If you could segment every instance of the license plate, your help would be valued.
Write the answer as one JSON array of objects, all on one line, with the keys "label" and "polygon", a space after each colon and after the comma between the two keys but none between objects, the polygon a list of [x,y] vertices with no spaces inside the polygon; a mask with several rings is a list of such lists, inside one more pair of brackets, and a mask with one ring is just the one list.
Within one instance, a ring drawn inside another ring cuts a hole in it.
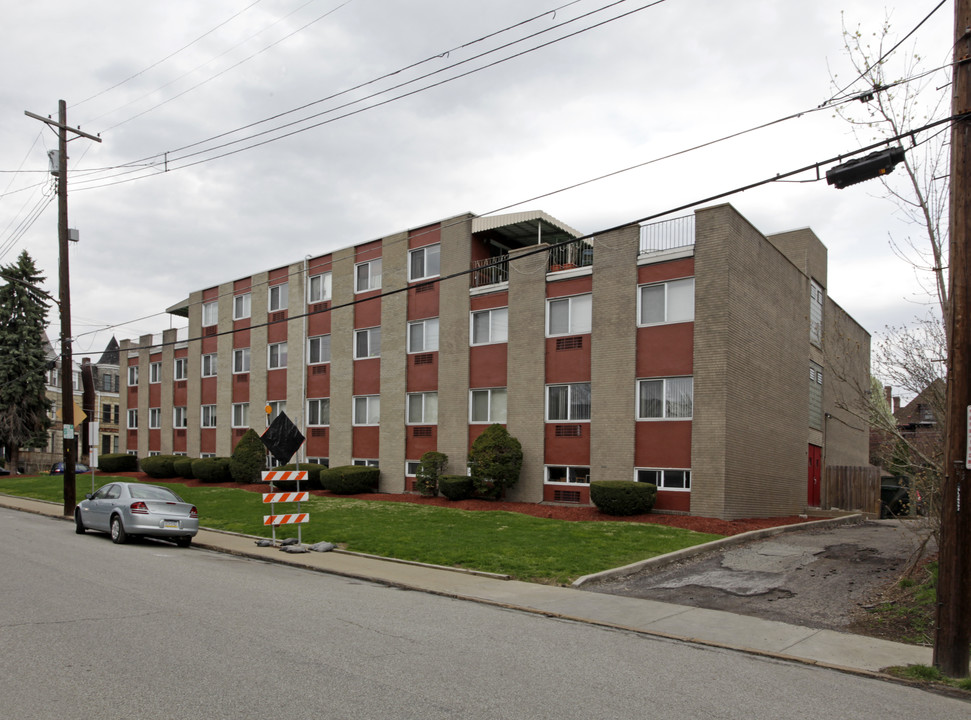
[{"label": "license plate", "polygon": [[179,529],[180,525],[178,520],[163,520],[163,528],[168,529]]}]

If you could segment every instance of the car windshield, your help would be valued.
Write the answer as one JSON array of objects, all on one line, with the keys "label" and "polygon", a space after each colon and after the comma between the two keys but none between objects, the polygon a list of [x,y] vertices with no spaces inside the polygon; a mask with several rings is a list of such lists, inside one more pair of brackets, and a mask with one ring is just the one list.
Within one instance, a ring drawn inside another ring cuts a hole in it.
[{"label": "car windshield", "polygon": [[146,485],[130,485],[129,488],[132,499],[175,501],[182,502],[181,498],[168,489],[156,486]]}]

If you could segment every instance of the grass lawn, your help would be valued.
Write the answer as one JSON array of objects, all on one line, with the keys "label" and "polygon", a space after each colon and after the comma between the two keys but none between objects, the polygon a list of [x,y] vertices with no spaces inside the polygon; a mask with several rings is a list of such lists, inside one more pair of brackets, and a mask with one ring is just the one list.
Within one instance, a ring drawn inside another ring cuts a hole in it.
[{"label": "grass lawn", "polygon": [[[310,522],[302,526],[303,543],[330,541],[348,550],[388,557],[507,574],[522,580],[566,585],[578,577],[624,565],[722,537],[652,524],[615,522],[570,522],[500,511],[479,512],[404,503],[312,496],[300,509],[310,514]],[[226,487],[191,487],[174,483],[163,483],[199,508],[200,523],[205,527],[269,537],[272,530],[262,524],[262,516],[269,513],[269,507],[262,504],[260,494]],[[14,477],[0,477],[0,493],[63,502],[63,478],[46,476]],[[91,491],[91,475],[77,477],[78,500]],[[278,538],[297,535],[295,526],[281,526],[277,531]],[[277,505],[277,513],[296,510],[296,504]],[[112,480],[110,476],[95,477],[96,488]]]}]

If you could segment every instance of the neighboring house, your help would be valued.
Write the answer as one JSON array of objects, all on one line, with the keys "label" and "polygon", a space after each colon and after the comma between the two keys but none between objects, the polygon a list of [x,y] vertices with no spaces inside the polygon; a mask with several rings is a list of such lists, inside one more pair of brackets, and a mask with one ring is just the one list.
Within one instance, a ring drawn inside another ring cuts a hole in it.
[{"label": "neighboring house", "polygon": [[[421,454],[436,449],[449,457],[449,473],[463,473],[470,444],[491,423],[503,423],[524,447],[524,471],[507,498],[525,502],[589,503],[590,480],[639,480],[658,484],[657,509],[724,518],[791,515],[817,503],[823,466],[867,464],[867,431],[842,407],[855,402],[848,388],[868,384],[869,336],[827,294],[827,250],[809,229],[765,237],[727,204],[643,227],[634,224],[585,241],[563,222],[537,211],[484,218],[466,214],[202,289],[167,311],[188,317],[188,332],[173,330],[120,343],[122,448],[143,457],[161,453],[228,456],[248,427],[261,432],[275,415],[285,411],[307,437],[297,459],[338,465],[363,464],[381,467],[381,492],[410,491]],[[838,358],[838,372],[831,372],[830,357]]]},{"label": "neighboring house", "polygon": [[[113,337],[96,363],[92,363],[89,358],[83,358],[81,367],[83,390],[83,409],[87,416],[82,429],[82,454],[91,459],[91,445],[94,444],[95,455],[119,452],[120,448],[119,347],[117,340]],[[92,428],[96,428],[96,432],[92,432]]]}]

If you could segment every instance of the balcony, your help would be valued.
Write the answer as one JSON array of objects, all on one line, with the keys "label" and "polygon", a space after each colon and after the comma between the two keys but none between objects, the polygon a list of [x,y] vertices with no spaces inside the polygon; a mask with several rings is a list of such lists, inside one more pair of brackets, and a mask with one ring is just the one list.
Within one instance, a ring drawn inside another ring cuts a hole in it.
[{"label": "balcony", "polygon": [[577,240],[572,242],[560,244],[550,248],[549,252],[547,272],[557,272],[593,266],[593,246],[589,241]]},{"label": "balcony", "polygon": [[509,255],[500,255],[472,262],[471,288],[480,288],[492,285],[508,282],[508,271]]},{"label": "balcony", "polygon": [[664,252],[692,247],[695,243],[695,215],[682,217],[641,226],[639,250],[640,254]]}]

